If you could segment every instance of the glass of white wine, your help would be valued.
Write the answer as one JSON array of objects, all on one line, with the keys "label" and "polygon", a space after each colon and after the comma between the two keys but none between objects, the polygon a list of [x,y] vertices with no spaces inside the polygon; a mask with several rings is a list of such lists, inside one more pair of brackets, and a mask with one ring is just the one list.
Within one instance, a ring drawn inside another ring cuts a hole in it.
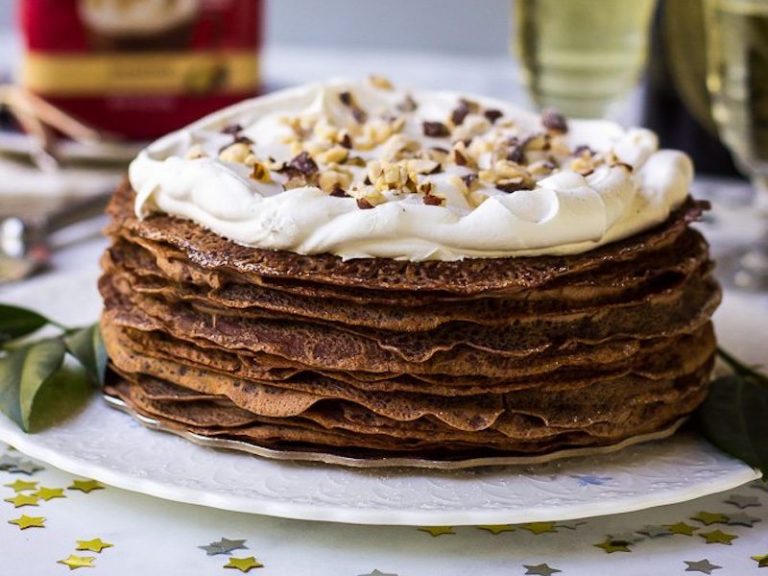
[{"label": "glass of white wine", "polygon": [[[740,169],[752,179],[756,197],[756,209],[761,211],[763,226],[768,227],[768,165],[768,0],[707,0],[706,10],[708,70],[707,85],[712,97],[713,114],[721,137],[733,153]],[[734,283],[739,287],[762,291],[768,290],[768,228],[761,239],[732,256],[737,259]]]},{"label": "glass of white wine", "polygon": [[516,30],[513,35],[516,51],[522,65],[523,79],[535,103],[542,108],[552,107],[569,116],[591,118],[604,116],[609,107],[624,98],[638,82],[646,61],[650,21],[657,0],[514,0]]}]

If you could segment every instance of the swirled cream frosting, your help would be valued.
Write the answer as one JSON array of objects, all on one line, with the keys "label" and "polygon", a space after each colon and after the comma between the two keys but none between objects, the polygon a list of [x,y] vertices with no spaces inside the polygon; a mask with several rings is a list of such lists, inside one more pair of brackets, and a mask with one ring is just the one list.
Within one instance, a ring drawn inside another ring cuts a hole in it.
[{"label": "swirled cream frosting", "polygon": [[689,157],[677,151],[659,150],[655,134],[645,129],[626,129],[607,121],[567,120],[552,110],[536,115],[499,100],[448,92],[407,91],[394,88],[386,79],[375,77],[361,83],[338,81],[304,86],[253,99],[215,113],[150,145],[130,164],[129,178],[136,195],[135,211],[141,218],[158,211],[193,221],[219,235],[246,246],[307,254],[330,253],[344,258],[381,257],[414,261],[575,254],[636,234],[664,221],[685,198],[694,173]]}]

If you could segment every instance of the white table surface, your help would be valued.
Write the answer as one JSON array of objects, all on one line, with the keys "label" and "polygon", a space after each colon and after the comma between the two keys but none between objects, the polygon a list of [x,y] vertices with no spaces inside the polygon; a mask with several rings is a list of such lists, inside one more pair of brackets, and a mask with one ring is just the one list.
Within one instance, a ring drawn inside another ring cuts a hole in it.
[{"label": "white table surface", "polygon": [[[222,538],[245,539],[248,548],[232,551],[232,557],[254,557],[265,566],[252,570],[251,574],[340,576],[376,573],[417,576],[549,574],[548,567],[564,575],[628,575],[706,573],[704,559],[722,568],[709,569],[715,575],[768,574],[752,556],[768,555],[768,492],[758,483],[690,502],[635,513],[594,518],[584,521],[519,527],[496,534],[473,526],[450,529],[436,537],[415,527],[370,527],[296,521],[227,512],[159,500],[109,487],[86,493],[68,489],[75,477],[47,466],[32,475],[0,471],[0,500],[15,496],[12,487],[3,486],[19,479],[50,488],[63,488],[63,497],[16,509],[12,503],[0,501],[0,575],[41,575],[69,573],[69,568],[56,562],[73,555],[95,558],[92,568],[83,568],[84,572],[117,576],[138,574],[193,575],[240,573],[224,567],[229,555],[208,556],[199,547]],[[293,53],[267,54],[264,71],[273,86],[337,75],[362,76],[374,69],[403,84],[453,88],[520,99],[511,62],[387,54]],[[56,280],[75,271],[94,267],[105,242],[99,237],[61,249],[54,255],[52,271],[12,287],[0,287],[0,296],[20,296],[37,282]],[[718,256],[758,232],[758,227],[750,209],[717,205],[713,223],[704,226]],[[743,313],[768,318],[768,295],[738,296]],[[695,530],[692,535],[649,536],[639,532],[648,526],[656,527],[684,522]],[[765,361],[768,344],[742,341],[732,352],[754,362]],[[639,540],[623,551],[607,552],[597,546],[610,534]],[[75,551],[76,541],[98,538],[114,545],[99,553]],[[23,529],[7,522],[23,515],[45,518],[44,527]],[[703,511],[728,517],[728,521],[708,526],[693,518]],[[716,530],[737,537],[729,544],[707,543],[704,535]],[[732,494],[757,498],[755,506],[742,510],[727,501]],[[743,186],[715,183],[715,188],[730,187],[724,198],[743,195]],[[737,323],[744,320],[734,315],[721,321]],[[600,489],[589,484],[581,489]]]}]

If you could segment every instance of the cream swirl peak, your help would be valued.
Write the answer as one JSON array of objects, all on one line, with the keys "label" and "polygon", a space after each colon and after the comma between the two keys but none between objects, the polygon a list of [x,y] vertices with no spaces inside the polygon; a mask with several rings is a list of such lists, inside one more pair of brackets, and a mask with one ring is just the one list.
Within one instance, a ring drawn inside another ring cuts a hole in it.
[{"label": "cream swirl peak", "polygon": [[632,235],[660,223],[685,199],[694,172],[689,158],[680,152],[659,150],[654,133],[641,129],[625,130],[610,121],[566,120],[552,111],[539,116],[497,100],[454,93],[398,90],[379,77],[364,83],[337,81],[294,88],[247,101],[209,116],[148,146],[130,165],[130,182],[137,193],[135,209],[141,218],[157,210],[191,220],[232,241],[257,248],[287,250],[303,254],[333,253],[343,258],[382,257],[416,261],[579,253]]}]

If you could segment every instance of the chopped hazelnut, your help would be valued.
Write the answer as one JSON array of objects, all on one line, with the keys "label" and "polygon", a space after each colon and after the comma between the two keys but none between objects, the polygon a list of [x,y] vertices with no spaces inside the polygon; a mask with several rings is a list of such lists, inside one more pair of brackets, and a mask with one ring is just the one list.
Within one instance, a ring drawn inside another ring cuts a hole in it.
[{"label": "chopped hazelnut", "polygon": [[251,154],[250,146],[242,142],[238,142],[230,145],[221,151],[219,155],[219,159],[225,162],[234,163],[244,163],[246,158]]}]

